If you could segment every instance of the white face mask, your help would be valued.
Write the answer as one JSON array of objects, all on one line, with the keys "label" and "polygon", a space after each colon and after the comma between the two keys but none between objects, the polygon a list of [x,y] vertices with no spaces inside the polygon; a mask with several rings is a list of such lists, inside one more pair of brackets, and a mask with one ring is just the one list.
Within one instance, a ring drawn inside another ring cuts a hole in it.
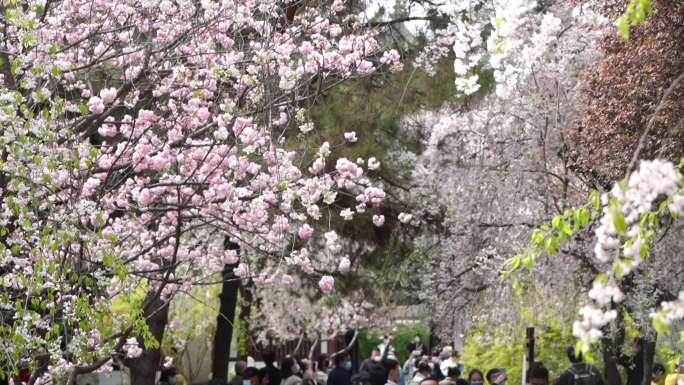
[{"label": "white face mask", "polygon": [[293,366],[292,367],[292,372],[295,373],[299,373],[301,369],[299,365],[295,362]]}]

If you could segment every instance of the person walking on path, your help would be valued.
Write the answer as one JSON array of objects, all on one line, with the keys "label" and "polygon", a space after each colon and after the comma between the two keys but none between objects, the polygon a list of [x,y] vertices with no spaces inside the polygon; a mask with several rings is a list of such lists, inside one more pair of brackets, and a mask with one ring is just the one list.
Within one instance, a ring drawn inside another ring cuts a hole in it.
[{"label": "person walking on path", "polygon": [[566,350],[567,356],[571,363],[570,367],[560,375],[555,384],[556,385],[605,385],[605,383],[597,368],[584,362],[582,354],[576,354],[574,346],[569,346]]},{"label": "person walking on path", "polygon": [[282,373],[282,385],[299,385],[302,383],[302,379],[300,376],[301,369],[298,363],[294,358],[290,357],[285,357],[281,363]]},{"label": "person walking on path", "polygon": [[619,364],[624,367],[627,374],[627,385],[641,385],[644,375],[644,370],[643,339],[639,337],[634,338],[632,347],[633,355],[631,356],[622,355],[618,360]]},{"label": "person walking on path", "polygon": [[352,364],[350,358],[349,352],[343,351],[334,356],[335,368],[329,373],[327,381],[327,385],[352,385],[351,378]]},{"label": "person walking on path", "polygon": [[263,354],[263,360],[266,366],[260,370],[259,375],[260,385],[280,385],[282,378],[281,372],[275,365],[275,353],[268,351]]}]

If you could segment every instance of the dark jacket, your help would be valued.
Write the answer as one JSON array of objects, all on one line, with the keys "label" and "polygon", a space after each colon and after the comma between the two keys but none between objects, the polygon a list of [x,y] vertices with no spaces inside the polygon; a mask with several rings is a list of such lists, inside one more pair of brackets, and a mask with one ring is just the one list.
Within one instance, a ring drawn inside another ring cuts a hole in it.
[{"label": "dark jacket", "polygon": [[260,383],[264,385],[264,378],[268,378],[268,385],[280,385],[282,379],[280,370],[272,365],[270,365],[263,368],[259,371],[259,375]]},{"label": "dark jacket", "polygon": [[351,378],[351,373],[347,370],[343,368],[337,367],[330,372],[328,376],[327,385],[352,385]]},{"label": "dark jacket", "polygon": [[576,371],[581,370],[588,370],[593,376],[593,380],[595,385],[605,385],[605,383],[597,368],[584,362],[576,363],[571,366],[571,367],[564,371],[556,381],[555,385],[574,385],[575,379],[572,369]]},{"label": "dark jacket", "polygon": [[640,351],[632,357],[622,356],[618,361],[625,369],[627,373],[627,385],[641,385],[643,379],[644,373],[643,351]]}]

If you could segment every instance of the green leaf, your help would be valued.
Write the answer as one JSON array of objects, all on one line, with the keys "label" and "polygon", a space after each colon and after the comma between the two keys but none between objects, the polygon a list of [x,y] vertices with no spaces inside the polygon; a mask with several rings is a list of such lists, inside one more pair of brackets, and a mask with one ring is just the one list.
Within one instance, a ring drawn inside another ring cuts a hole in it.
[{"label": "green leaf", "polygon": [[521,256],[517,255],[508,260],[508,264],[510,264],[512,272],[513,271],[518,270],[521,265]]},{"label": "green leaf", "polygon": [[618,261],[615,266],[615,274],[618,279],[620,279],[624,277],[625,269],[625,265],[622,261]]},{"label": "green leaf", "polygon": [[597,275],[595,279],[595,282],[605,285],[607,283],[608,279],[606,273],[601,273]]},{"label": "green leaf", "polygon": [[570,236],[574,233],[572,227],[566,222],[562,222],[560,228],[561,231],[565,234],[569,236]]},{"label": "green leaf", "polygon": [[627,224],[624,215],[621,213],[616,209],[617,210],[613,210],[612,217],[613,215],[613,224],[618,233],[622,235],[626,234],[627,230]]},{"label": "green leaf", "polygon": [[88,115],[89,111],[89,109],[86,103],[81,103],[79,107],[79,109],[82,115]]},{"label": "green leaf", "polygon": [[538,246],[543,244],[545,239],[544,232],[538,229],[537,229],[533,231],[532,238],[532,242],[534,245],[538,245]]},{"label": "green leaf", "polygon": [[639,255],[641,259],[645,259],[648,255],[650,251],[650,246],[648,243],[644,242],[640,249],[639,254]]},{"label": "green leaf", "polygon": [[530,255],[528,255],[522,259],[522,263],[525,268],[529,270],[533,268],[535,260],[534,261],[534,257],[531,253]]},{"label": "green leaf", "polygon": [[12,75],[15,76],[17,75],[17,71],[22,64],[21,60],[18,58],[16,58],[12,61],[10,70]]},{"label": "green leaf", "polygon": [[584,208],[581,208],[579,211],[580,214],[581,224],[584,225],[588,224],[590,221],[591,217],[588,209]]},{"label": "green leaf", "polygon": [[547,238],[545,242],[545,247],[547,254],[556,254],[558,251],[558,239],[554,236],[550,236],[552,237]]},{"label": "green leaf", "polygon": [[592,191],[592,192],[589,196],[589,201],[593,206],[596,209],[600,209],[601,205],[601,197],[599,192],[597,191]]}]

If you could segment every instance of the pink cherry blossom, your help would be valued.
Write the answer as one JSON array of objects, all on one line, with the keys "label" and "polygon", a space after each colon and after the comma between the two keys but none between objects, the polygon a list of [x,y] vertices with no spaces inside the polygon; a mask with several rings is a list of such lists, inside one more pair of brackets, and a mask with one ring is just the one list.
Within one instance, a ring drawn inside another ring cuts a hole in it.
[{"label": "pink cherry blossom", "polygon": [[351,267],[351,262],[348,257],[345,257],[341,258],[338,266],[338,270],[343,274],[345,274],[349,272]]},{"label": "pink cherry blossom", "polygon": [[235,275],[241,278],[247,278],[250,274],[249,266],[244,263],[240,263],[234,270]]},{"label": "pink cherry blossom", "polygon": [[329,294],[333,292],[334,290],[334,284],[335,280],[332,276],[326,275],[321,278],[318,284],[319,287],[321,291],[325,294]]},{"label": "pink cherry blossom", "polygon": [[89,99],[88,104],[89,111],[95,114],[99,114],[103,112],[105,107],[103,101],[98,96],[94,96]]},{"label": "pink cherry blossom", "polygon": [[98,133],[103,136],[106,137],[112,137],[116,136],[118,131],[116,126],[113,124],[104,124],[98,128]]},{"label": "pink cherry blossom", "polygon": [[385,221],[385,219],[384,215],[374,215],[372,219],[375,226],[379,227],[383,225]]},{"label": "pink cherry blossom", "polygon": [[224,261],[223,259],[224,264],[233,264],[237,263],[239,259],[238,254],[236,250],[226,250],[224,254]]},{"label": "pink cherry blossom", "polygon": [[305,223],[305,224],[300,227],[298,231],[298,234],[300,238],[306,240],[310,238],[313,234],[314,231],[312,227]]},{"label": "pink cherry blossom", "polygon": [[114,88],[105,88],[107,89],[102,89],[99,94],[99,96],[103,102],[103,103],[108,104],[112,103],[115,99],[117,95],[117,90]]}]

